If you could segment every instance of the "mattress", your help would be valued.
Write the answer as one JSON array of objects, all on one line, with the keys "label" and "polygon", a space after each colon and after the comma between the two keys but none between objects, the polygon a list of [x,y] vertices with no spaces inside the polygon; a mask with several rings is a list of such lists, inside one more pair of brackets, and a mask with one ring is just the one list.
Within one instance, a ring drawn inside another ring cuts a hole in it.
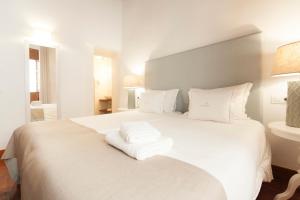
[{"label": "mattress", "polygon": [[129,121],[146,121],[156,128],[165,136],[171,137],[174,141],[174,145],[171,151],[164,155],[184,162],[185,162],[209,172],[213,176],[220,181],[224,188],[228,199],[231,200],[251,200],[256,199],[263,181],[272,181],[271,160],[271,153],[266,139],[264,127],[260,122],[251,119],[245,120],[237,120],[230,124],[188,119],[186,115],[177,113],[163,114],[144,113],[137,111],[124,112],[105,115],[76,118],[70,119],[74,122],[84,126],[95,130],[100,134],[104,134],[111,131],[117,130],[122,122]]}]

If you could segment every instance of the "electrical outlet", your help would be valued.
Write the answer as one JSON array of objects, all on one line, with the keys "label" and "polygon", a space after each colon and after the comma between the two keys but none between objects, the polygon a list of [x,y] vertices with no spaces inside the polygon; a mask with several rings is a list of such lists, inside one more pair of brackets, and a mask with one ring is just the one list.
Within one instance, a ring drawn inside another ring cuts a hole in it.
[{"label": "electrical outlet", "polygon": [[285,97],[276,95],[272,95],[271,99],[271,103],[274,104],[284,104],[287,102],[283,99],[285,99]]}]

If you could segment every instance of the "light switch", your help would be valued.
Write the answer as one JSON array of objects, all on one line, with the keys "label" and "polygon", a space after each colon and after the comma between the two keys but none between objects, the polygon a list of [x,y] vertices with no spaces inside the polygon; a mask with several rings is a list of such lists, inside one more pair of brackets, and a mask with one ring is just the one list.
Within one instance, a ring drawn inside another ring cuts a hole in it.
[{"label": "light switch", "polygon": [[271,99],[271,103],[274,104],[285,104],[286,103],[285,99],[286,97],[278,95],[272,95]]}]

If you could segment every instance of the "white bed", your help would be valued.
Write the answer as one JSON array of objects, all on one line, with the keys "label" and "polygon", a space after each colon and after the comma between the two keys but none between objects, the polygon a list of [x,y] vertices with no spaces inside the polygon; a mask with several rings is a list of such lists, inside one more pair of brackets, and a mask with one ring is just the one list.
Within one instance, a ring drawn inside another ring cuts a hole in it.
[{"label": "white bed", "polygon": [[100,116],[94,116],[70,119],[74,122],[93,129],[102,134],[118,129],[120,122],[142,120],[147,121],[159,130],[164,135],[173,138],[174,142],[173,150],[165,155],[191,164],[207,171],[221,182],[225,190],[228,200],[253,200],[257,197],[262,181],[269,181],[272,179],[270,150],[267,143],[263,125],[257,121],[251,120],[243,120],[235,121],[231,124],[220,123],[187,119],[186,115],[177,113],[167,114],[160,114],[144,113],[137,111],[123,112]]},{"label": "white bed", "polygon": [[57,118],[57,104],[42,104],[38,105],[30,105],[31,113],[31,121],[43,121],[56,120]]},{"label": "white bed", "polygon": [[[168,160],[176,159],[189,166],[200,168],[210,174],[222,184],[228,200],[255,200],[259,191],[262,181],[270,181],[272,178],[270,150],[266,140],[264,127],[260,122],[248,119],[235,121],[231,123],[221,123],[188,119],[187,115],[178,113],[162,114],[141,113],[137,110],[100,116],[91,116],[71,119],[75,124],[67,120],[52,122],[38,122],[23,126],[16,131],[10,141],[3,158],[7,160],[7,164],[13,163],[15,157],[21,160],[19,169],[24,198],[31,199],[80,199],[80,193],[89,195],[101,190],[101,185],[113,189],[114,184],[109,185],[110,176],[101,179],[103,174],[118,174],[120,168],[108,165],[101,172],[100,168],[111,161],[109,156],[100,153],[105,149],[110,151],[108,155],[117,155],[120,160],[127,160],[129,165],[146,165],[147,161],[136,161],[126,156],[105,143],[102,135],[116,130],[120,127],[121,122],[142,120],[147,121],[161,132],[165,136],[172,137],[174,144],[172,150],[164,155],[173,159],[162,157]],[[190,104],[188,91],[192,88],[210,89],[235,85],[249,82],[254,84],[246,107],[247,115],[254,119],[261,120],[261,98],[260,94],[261,70],[261,45],[259,35],[250,35],[244,37],[148,61],[145,67],[145,88],[155,90],[180,89],[176,102],[176,111],[186,112]],[[211,199],[200,192],[194,192],[193,187],[186,187],[190,193],[200,195],[194,199]],[[136,181],[133,189],[144,190],[148,182],[144,181],[145,187],[140,188],[140,180]],[[118,185],[126,192],[131,184]],[[156,195],[161,195],[172,184],[167,184],[163,191],[158,191]],[[81,179],[84,184],[74,181],[74,176],[79,174],[83,173],[76,178]],[[195,185],[199,182],[207,184],[207,180],[201,178]],[[177,184],[176,191],[180,191],[184,189]],[[176,165],[168,165],[167,169],[176,168]],[[119,184],[119,179],[115,177],[111,179]],[[174,172],[175,184],[179,177]],[[228,109],[234,108],[229,102]],[[149,195],[146,188],[144,197]],[[149,188],[154,192],[159,188]],[[118,196],[124,193],[113,192]],[[177,193],[173,192],[173,196],[178,198]],[[75,168],[66,170],[66,166]],[[131,173],[137,168],[130,168]],[[59,158],[59,162],[51,162]],[[188,179],[182,183],[190,183]],[[107,196],[105,188],[102,192]],[[210,187],[215,192],[216,187]],[[90,199],[97,199],[100,195]],[[70,197],[74,198],[62,198],[62,196]],[[113,160],[112,164],[119,163]],[[141,174],[147,174],[148,170]],[[184,172],[178,175],[186,175]],[[159,180],[159,184],[165,182]],[[56,194],[58,198],[52,197]],[[209,189],[209,194],[213,193]],[[145,198],[135,198],[139,200]]]}]

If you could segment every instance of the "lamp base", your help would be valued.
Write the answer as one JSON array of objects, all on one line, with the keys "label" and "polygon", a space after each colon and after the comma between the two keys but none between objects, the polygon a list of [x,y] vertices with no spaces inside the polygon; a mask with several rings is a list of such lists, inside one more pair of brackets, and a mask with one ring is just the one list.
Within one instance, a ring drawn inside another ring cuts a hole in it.
[{"label": "lamp base", "polygon": [[135,89],[128,89],[128,109],[135,109],[136,107],[135,103],[136,101],[135,93]]},{"label": "lamp base", "polygon": [[288,93],[287,104],[286,121],[286,125],[291,127],[300,128],[300,81],[290,81],[292,82],[288,82]]}]

